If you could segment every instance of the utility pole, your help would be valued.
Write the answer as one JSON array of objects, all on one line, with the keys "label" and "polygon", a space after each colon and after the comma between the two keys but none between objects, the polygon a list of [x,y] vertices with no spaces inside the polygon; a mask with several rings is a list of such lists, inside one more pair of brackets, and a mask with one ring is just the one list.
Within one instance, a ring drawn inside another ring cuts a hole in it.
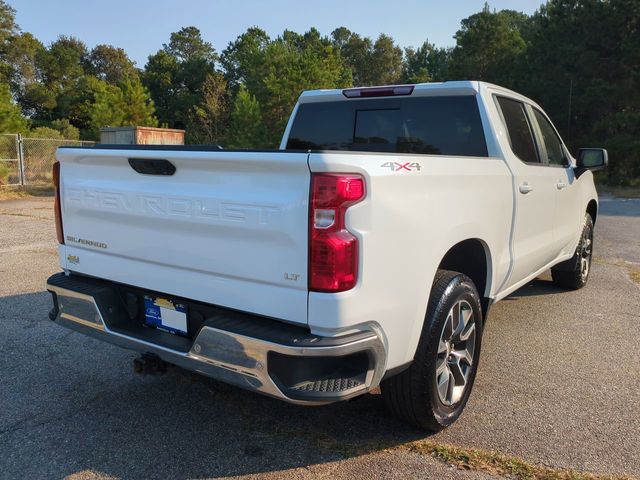
[{"label": "utility pole", "polygon": [[571,124],[572,102],[572,94],[573,82],[572,77],[570,80],[569,97],[568,111],[567,128],[567,142],[569,142],[570,136]]}]

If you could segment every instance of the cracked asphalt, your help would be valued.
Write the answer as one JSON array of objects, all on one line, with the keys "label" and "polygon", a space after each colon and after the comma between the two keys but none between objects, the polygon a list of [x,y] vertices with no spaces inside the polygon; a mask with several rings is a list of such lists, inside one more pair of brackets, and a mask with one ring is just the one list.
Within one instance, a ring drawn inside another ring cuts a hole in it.
[{"label": "cracked asphalt", "polygon": [[589,285],[576,293],[554,289],[546,274],[493,307],[485,330],[482,359],[473,394],[462,418],[448,431],[429,437],[390,418],[376,392],[351,402],[316,408],[292,406],[176,369],[161,377],[134,376],[131,365],[135,354],[58,327],[46,318],[51,303],[42,285],[47,277],[58,270],[51,198],[0,201],[0,478],[255,478],[487,478],[488,474],[457,470],[431,457],[411,452],[401,445],[420,439],[511,454],[537,464],[609,474],[640,475],[640,350],[637,343],[640,319],[640,286],[629,279],[629,269],[640,269],[640,200],[603,199],[596,226],[595,257]]}]

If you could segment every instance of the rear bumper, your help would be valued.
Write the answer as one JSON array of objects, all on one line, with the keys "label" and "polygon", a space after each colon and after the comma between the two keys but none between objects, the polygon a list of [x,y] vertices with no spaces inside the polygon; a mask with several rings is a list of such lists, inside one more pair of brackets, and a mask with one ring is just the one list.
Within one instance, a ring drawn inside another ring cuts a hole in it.
[{"label": "rear bumper", "polygon": [[384,373],[386,354],[383,342],[375,331],[367,330],[337,337],[322,337],[310,334],[308,330],[268,319],[215,308],[204,309],[211,315],[203,318],[192,340],[181,338],[143,326],[128,314],[122,295],[114,283],[74,275],[66,276],[60,272],[47,280],[47,290],[52,293],[54,306],[49,317],[63,326],[130,350],[155,354],[165,361],[216,379],[293,403],[317,405],[348,399],[366,392],[378,385]]}]

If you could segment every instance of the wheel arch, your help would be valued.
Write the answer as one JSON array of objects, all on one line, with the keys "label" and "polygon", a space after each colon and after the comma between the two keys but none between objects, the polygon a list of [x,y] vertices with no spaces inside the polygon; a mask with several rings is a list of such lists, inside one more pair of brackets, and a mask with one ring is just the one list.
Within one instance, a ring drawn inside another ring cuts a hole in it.
[{"label": "wheel arch", "polygon": [[484,315],[485,317],[490,303],[490,293],[492,282],[492,262],[491,253],[487,243],[480,239],[476,238],[470,238],[461,241],[452,246],[443,256],[438,266],[438,269],[457,271],[466,275],[473,281],[480,295]]}]

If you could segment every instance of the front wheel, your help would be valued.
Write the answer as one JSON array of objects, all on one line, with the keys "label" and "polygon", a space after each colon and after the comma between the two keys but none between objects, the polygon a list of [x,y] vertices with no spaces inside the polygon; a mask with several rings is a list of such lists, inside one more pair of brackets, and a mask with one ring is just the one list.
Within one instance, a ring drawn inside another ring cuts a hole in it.
[{"label": "front wheel", "polygon": [[461,414],[467,402],[474,382],[479,360],[483,322],[479,295],[473,282],[466,276],[458,272],[439,270],[436,275],[431,292],[425,321],[414,360],[410,367],[399,374],[382,382],[381,389],[383,398],[394,415],[413,425],[433,431],[438,431],[452,424]]},{"label": "front wheel", "polygon": [[551,273],[554,284],[560,287],[573,290],[579,289],[585,286],[587,282],[591,268],[593,248],[593,234],[594,228],[593,221],[590,215],[586,214],[584,220],[580,240],[576,249],[575,255],[570,260],[563,262],[552,268]]}]

